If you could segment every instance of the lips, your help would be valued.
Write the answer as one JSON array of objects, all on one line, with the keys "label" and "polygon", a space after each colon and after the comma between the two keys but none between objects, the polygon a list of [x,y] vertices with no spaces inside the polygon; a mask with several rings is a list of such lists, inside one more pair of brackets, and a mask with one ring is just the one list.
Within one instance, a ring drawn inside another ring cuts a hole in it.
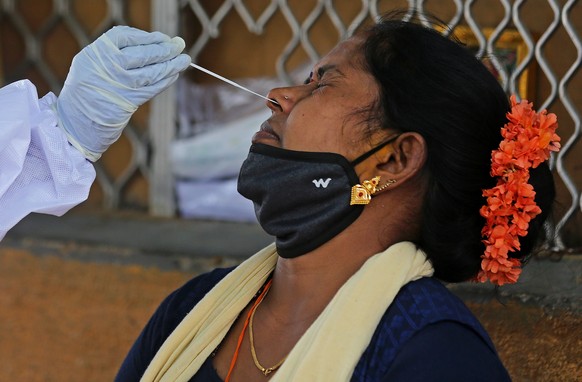
[{"label": "lips", "polygon": [[266,140],[270,140],[270,141],[274,140],[278,142],[280,141],[280,137],[278,135],[273,129],[268,121],[264,121],[260,127],[259,131],[254,135],[252,139],[252,143],[262,143]]}]

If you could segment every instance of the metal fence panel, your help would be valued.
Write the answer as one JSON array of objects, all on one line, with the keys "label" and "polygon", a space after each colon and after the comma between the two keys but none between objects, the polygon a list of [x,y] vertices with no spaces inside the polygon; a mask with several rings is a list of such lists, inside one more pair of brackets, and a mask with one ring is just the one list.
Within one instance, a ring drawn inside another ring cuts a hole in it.
[{"label": "metal fence panel", "polygon": [[[563,147],[559,154],[551,159],[551,163],[564,183],[571,197],[571,204],[556,224],[557,238],[554,244],[554,250],[563,250],[566,246],[560,237],[560,233],[567,221],[582,208],[580,191],[565,165],[566,157],[570,154],[580,136],[580,112],[569,96],[569,85],[581,65],[582,56],[581,39],[572,23],[572,15],[576,0],[570,0],[563,4],[554,0],[546,1],[553,15],[552,21],[536,42],[532,36],[527,23],[521,12],[526,0],[508,1],[510,0],[488,1],[502,7],[503,11],[502,18],[487,37],[477,19],[479,14],[474,11],[477,0],[457,0],[433,2],[421,0],[407,0],[406,5],[407,12],[405,18],[418,17],[422,23],[429,26],[429,21],[423,16],[428,4],[433,12],[435,8],[447,6],[455,8],[452,16],[447,22],[452,30],[463,24],[467,25],[477,41],[476,57],[487,56],[498,73],[501,84],[508,93],[519,94],[521,80],[528,67],[535,61],[550,85],[550,91],[538,108],[549,108],[559,100],[563,104],[573,123],[573,133],[569,136],[563,137]],[[261,34],[266,23],[278,12],[282,13],[292,32],[292,36],[274,64],[280,79],[287,83],[291,83],[291,76],[287,68],[287,64],[293,52],[299,47],[304,50],[313,62],[320,57],[309,36],[309,31],[319,18],[325,16],[329,17],[340,38],[349,36],[367,21],[377,18],[383,12],[402,5],[394,2],[377,0],[361,0],[360,12],[348,22],[344,23],[338,12],[337,2],[330,0],[317,0],[307,17],[301,19],[294,13],[292,3],[286,0],[271,0],[259,18],[255,20],[250,16],[250,12],[242,0],[226,0],[214,14],[209,14],[205,9],[203,1],[193,0],[181,0],[180,5],[181,12],[190,7],[198,19],[204,30],[188,50],[195,61],[213,37],[219,36],[221,23],[230,12],[236,12],[244,21],[249,33]],[[553,71],[544,52],[544,48],[560,27],[565,28],[577,52],[577,57],[567,72],[561,78]],[[505,31],[515,29],[527,48],[524,57],[513,68],[508,68],[497,58],[496,47]],[[561,114],[561,119],[567,117]]]},{"label": "metal fence panel", "polygon": [[[237,14],[243,22],[249,34],[262,35],[267,24],[277,15],[282,16],[292,32],[291,37],[273,64],[281,81],[291,83],[291,75],[287,66],[296,49],[302,49],[313,62],[320,57],[309,32],[321,17],[327,17],[340,39],[349,36],[359,27],[388,10],[398,7],[407,9],[406,18],[418,17],[422,23],[429,24],[422,12],[428,11],[439,15],[439,10],[447,8],[447,22],[452,29],[464,28],[472,34],[476,44],[476,56],[489,56],[503,87],[510,93],[519,93],[527,70],[534,64],[539,65],[539,73],[549,85],[549,93],[541,95],[539,109],[562,105],[568,115],[560,115],[561,120],[571,119],[571,134],[563,137],[563,149],[550,161],[570,196],[570,203],[556,225],[558,233],[582,209],[581,192],[572,174],[573,165],[567,165],[580,137],[580,110],[571,97],[572,83],[578,74],[582,61],[582,43],[575,26],[573,14],[581,15],[576,0],[558,1],[532,1],[535,7],[547,7],[551,20],[538,39],[534,38],[523,9],[532,5],[528,0],[452,0],[448,1],[408,0],[395,1],[369,0],[351,1],[359,6],[359,10],[348,21],[341,11],[341,1],[325,0],[313,0],[307,16],[296,15],[296,3],[289,0],[252,1],[236,0],[152,0],[152,28],[174,35],[183,32],[183,25],[179,25],[179,13],[187,11],[194,14],[202,29],[187,50],[195,61],[213,39],[219,36],[225,20],[230,14]],[[149,134],[142,134],[130,124],[123,134],[131,144],[132,154],[130,162],[121,175],[112,179],[97,162],[98,181],[104,192],[104,203],[106,208],[119,208],[122,190],[138,170],[148,178],[150,191],[150,212],[155,215],[170,216],[175,214],[174,194],[169,161],[168,147],[175,134],[172,128],[163,129],[158,126],[176,126],[175,91],[171,89],[152,102]],[[56,25],[64,25],[80,46],[84,46],[113,24],[127,24],[125,0],[106,0],[107,14],[92,36],[87,33],[74,13],[71,0],[54,0],[52,14],[38,30],[32,30],[19,13],[16,0],[1,0],[0,21],[9,19],[25,44],[26,54],[19,67],[24,68],[33,66],[57,94],[62,86],[52,69],[44,62],[42,55],[43,43]],[[545,50],[551,40],[564,31],[575,50],[575,59],[563,75],[555,74]],[[496,48],[507,30],[516,31],[525,48],[521,60],[509,68],[501,62],[495,54]],[[477,9],[484,4],[501,9],[497,23],[486,33],[479,21],[480,13]],[[251,11],[249,3],[265,5],[256,17]],[[555,245],[556,249],[563,250],[567,246],[558,235]],[[211,2],[213,11],[208,11]]]}]

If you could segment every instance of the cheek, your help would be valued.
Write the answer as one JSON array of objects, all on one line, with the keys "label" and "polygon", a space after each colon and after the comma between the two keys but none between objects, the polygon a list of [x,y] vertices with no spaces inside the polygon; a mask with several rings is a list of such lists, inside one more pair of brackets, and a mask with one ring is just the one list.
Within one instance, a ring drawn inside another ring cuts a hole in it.
[{"label": "cheek", "polygon": [[341,123],[332,115],[325,113],[317,113],[313,114],[301,113],[292,116],[287,121],[285,132],[282,139],[282,146],[287,149],[301,151],[328,152],[338,152],[341,142]]}]

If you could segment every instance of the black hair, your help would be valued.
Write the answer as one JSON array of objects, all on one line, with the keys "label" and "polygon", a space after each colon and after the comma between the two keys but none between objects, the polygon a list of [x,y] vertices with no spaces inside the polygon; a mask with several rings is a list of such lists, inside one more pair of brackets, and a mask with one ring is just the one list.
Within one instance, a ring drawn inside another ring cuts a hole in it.
[{"label": "black hair", "polygon": [[[365,39],[363,47],[364,64],[379,84],[380,92],[376,107],[380,127],[421,134],[426,141],[428,152],[425,168],[429,178],[422,209],[421,231],[418,244],[427,254],[435,269],[435,277],[448,282],[457,282],[471,279],[479,272],[484,248],[481,232],[485,222],[478,211],[485,203],[481,190],[493,187],[496,181],[490,175],[491,152],[498,147],[501,140],[500,128],[507,122],[506,114],[509,110],[508,97],[492,74],[466,47],[432,28],[398,19],[393,15],[388,15],[362,33]],[[521,252],[509,253],[511,257],[523,259],[534,247],[555,195],[553,180],[548,164],[544,163],[530,173],[530,182],[537,192],[535,199],[543,213],[531,221],[528,236],[520,238]]]}]

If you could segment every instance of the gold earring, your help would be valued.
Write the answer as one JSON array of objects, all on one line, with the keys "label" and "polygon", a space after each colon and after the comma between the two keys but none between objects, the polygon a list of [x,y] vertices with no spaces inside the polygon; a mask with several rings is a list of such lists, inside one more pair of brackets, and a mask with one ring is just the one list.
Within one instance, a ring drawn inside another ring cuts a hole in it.
[{"label": "gold earring", "polygon": [[395,179],[389,179],[385,184],[377,188],[376,187],[375,193],[377,193],[389,187],[393,184],[397,182]]},{"label": "gold earring", "polygon": [[385,189],[397,181],[393,179],[388,180],[386,184],[378,188],[377,187],[380,181],[380,176],[376,176],[370,180],[365,180],[362,184],[358,184],[352,187],[351,192],[351,196],[350,205],[366,205],[370,203],[371,197],[374,194]]}]

